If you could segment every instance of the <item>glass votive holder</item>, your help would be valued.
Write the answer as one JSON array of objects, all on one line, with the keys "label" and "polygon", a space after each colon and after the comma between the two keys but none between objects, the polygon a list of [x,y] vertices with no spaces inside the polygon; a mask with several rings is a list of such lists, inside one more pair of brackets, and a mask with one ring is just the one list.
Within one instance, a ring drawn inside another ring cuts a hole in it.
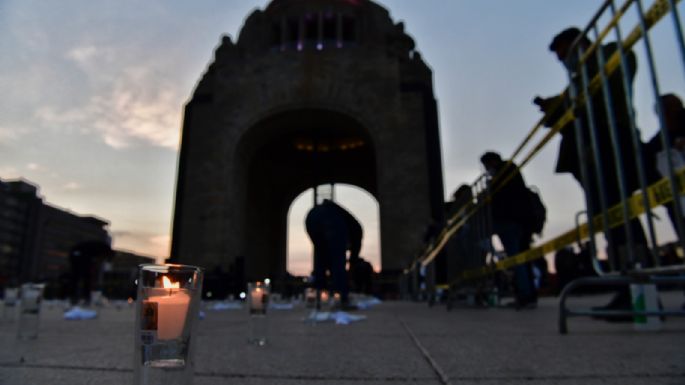
[{"label": "glass votive holder", "polygon": [[342,298],[340,293],[336,292],[335,291],[329,300],[329,306],[331,310],[342,310]]},{"label": "glass votive holder", "polygon": [[328,311],[330,310],[330,304],[331,298],[330,294],[328,290],[323,289],[318,291],[318,297],[317,310]]},{"label": "glass votive holder", "polygon": [[101,290],[96,290],[95,291],[91,291],[90,296],[90,303],[94,306],[98,307],[102,307],[104,304],[104,298]]},{"label": "glass votive holder", "polygon": [[3,319],[12,322],[15,320],[17,313],[17,306],[19,295],[19,289],[15,287],[8,287],[4,289],[3,310]]},{"label": "glass votive holder", "polygon": [[21,285],[20,296],[19,316],[17,334],[18,339],[34,339],[38,337],[40,311],[44,287],[44,284],[26,283]]},{"label": "glass votive holder", "polygon": [[194,365],[193,361],[194,341],[193,335],[195,322],[198,317],[203,276],[201,268],[192,266],[168,264],[164,265],[146,264],[139,267],[138,285],[136,306],[134,371],[136,385],[162,384],[166,385],[179,384],[187,385],[192,383]]},{"label": "glass votive holder", "polygon": [[304,293],[305,303],[305,307],[309,309],[313,309],[316,308],[317,297],[317,293],[316,289],[312,288],[306,288]]},{"label": "glass votive holder", "polygon": [[248,342],[258,346],[262,346],[266,345],[267,328],[268,328],[266,315],[269,301],[270,289],[270,285],[264,282],[253,282],[248,284],[248,291],[247,298],[248,302],[249,322],[250,331],[249,335]]}]

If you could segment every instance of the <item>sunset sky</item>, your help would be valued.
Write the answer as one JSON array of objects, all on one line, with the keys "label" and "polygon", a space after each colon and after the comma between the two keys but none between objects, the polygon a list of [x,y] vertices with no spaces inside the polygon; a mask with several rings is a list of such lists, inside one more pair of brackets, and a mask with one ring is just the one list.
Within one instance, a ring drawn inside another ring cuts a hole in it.
[{"label": "sunset sky", "polygon": [[[267,0],[135,1],[126,0],[68,1],[0,0],[0,179],[23,178],[40,186],[40,193],[50,204],[110,220],[115,247],[161,258],[168,256],[182,110],[224,34],[236,38],[245,18],[253,8],[265,8]],[[420,0],[379,0],[415,39],[418,50],[434,72],[435,91],[439,106],[446,197],[461,183],[471,182],[482,172],[477,160],[485,150],[495,150],[508,157],[541,115],[531,101],[535,95],[551,96],[565,87],[567,75],[547,47],[554,34],[571,25],[585,26],[601,2],[594,0],[522,0],[512,1]],[[556,138],[523,172],[527,182],[538,187],[548,208],[547,238],[572,227],[574,215],[582,206],[581,190],[570,175],[553,174],[558,142]],[[683,71],[669,15],[652,33],[662,91],[685,95]],[[341,204],[349,208],[366,226],[364,255],[379,269],[378,208],[371,196],[354,188],[341,187],[338,194]],[[301,226],[312,197],[304,195],[292,205],[289,236],[290,272],[307,273],[311,264],[310,246]],[[643,139],[649,139],[657,128],[643,45],[637,45],[639,71],[635,86],[635,103]],[[673,238],[667,219],[658,224],[662,240]],[[633,9],[624,24],[624,37],[636,24]]]}]

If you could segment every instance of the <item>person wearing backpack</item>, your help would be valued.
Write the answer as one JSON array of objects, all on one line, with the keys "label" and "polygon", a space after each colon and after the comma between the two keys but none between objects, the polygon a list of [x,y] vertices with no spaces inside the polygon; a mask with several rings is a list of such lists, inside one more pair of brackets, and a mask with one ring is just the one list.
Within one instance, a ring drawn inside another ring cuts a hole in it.
[{"label": "person wearing backpack", "polygon": [[[504,161],[498,153],[492,152],[487,152],[481,156],[480,161],[492,179],[489,186],[490,203],[492,216],[493,233],[497,234],[508,256],[514,256],[530,248],[533,233],[530,222],[531,202],[530,193],[518,168],[513,162]],[[517,310],[526,309],[534,309],[537,305],[537,292],[535,287],[531,263],[526,263],[514,266],[514,282],[515,300],[512,304]],[[509,175],[512,175],[510,179],[505,181]]]}]

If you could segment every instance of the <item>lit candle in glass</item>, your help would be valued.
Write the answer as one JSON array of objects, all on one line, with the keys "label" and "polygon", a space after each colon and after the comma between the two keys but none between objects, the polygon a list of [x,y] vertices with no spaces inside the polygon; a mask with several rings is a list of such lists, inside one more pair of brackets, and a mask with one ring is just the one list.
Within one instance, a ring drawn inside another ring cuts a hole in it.
[{"label": "lit candle in glass", "polygon": [[193,329],[198,316],[203,276],[202,269],[194,266],[171,264],[160,265],[152,264],[139,265],[139,272],[137,282],[138,287],[136,305],[134,365],[134,377],[136,385],[164,384],[182,384],[187,385],[192,384],[193,372]]},{"label": "lit candle in glass", "polygon": [[267,306],[270,299],[270,284],[265,279],[265,282],[260,282],[248,283],[248,293],[247,295],[250,318],[250,334],[248,338],[248,342],[260,346],[264,346],[266,343],[267,329]]},{"label": "lit candle in glass", "polygon": [[305,291],[305,304],[307,308],[311,308],[315,307],[316,303],[316,290],[313,288],[306,288]]},{"label": "lit candle in glass", "polygon": [[157,330],[157,338],[161,340],[167,340],[179,338],[183,330],[190,300],[190,296],[185,291],[181,289],[178,282],[172,283],[168,277],[164,276],[162,278],[163,288],[157,288],[151,289],[151,296],[143,303],[143,318],[146,325],[142,326],[144,330]]},{"label": "lit candle in glass", "polygon": [[251,289],[249,294],[250,296],[250,300],[249,305],[250,309],[250,313],[266,313],[266,305],[268,301],[268,294],[261,282],[257,282]]}]

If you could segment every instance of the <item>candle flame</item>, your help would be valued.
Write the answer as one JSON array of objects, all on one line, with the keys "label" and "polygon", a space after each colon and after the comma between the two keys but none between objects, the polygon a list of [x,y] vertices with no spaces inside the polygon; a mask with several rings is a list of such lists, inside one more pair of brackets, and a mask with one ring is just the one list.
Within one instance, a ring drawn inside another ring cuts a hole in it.
[{"label": "candle flame", "polygon": [[180,288],[180,283],[178,282],[172,283],[168,277],[164,276],[162,277],[163,287],[167,289],[171,289],[176,288],[176,289]]}]

